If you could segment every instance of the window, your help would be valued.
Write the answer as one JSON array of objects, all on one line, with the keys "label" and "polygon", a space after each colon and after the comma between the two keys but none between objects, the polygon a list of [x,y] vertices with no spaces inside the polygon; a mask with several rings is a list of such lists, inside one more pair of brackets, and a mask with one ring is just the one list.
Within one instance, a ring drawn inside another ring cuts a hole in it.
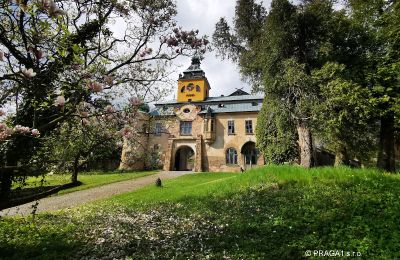
[{"label": "window", "polygon": [[235,121],[232,120],[228,121],[228,135],[236,134],[235,133],[235,129],[234,122]]},{"label": "window", "polygon": [[253,134],[253,131],[252,120],[245,120],[245,128],[246,134]]},{"label": "window", "polygon": [[180,134],[183,135],[191,135],[192,133],[192,122],[184,121],[180,123]]},{"label": "window", "polygon": [[196,92],[200,92],[201,90],[200,86],[198,85],[196,85]]},{"label": "window", "polygon": [[160,123],[155,123],[155,135],[160,136],[162,132],[162,124]]},{"label": "window", "polygon": [[252,102],[252,106],[257,106],[259,104],[256,102]]},{"label": "window", "polygon": [[227,148],[226,155],[226,164],[237,164],[237,151],[233,148],[229,148],[228,150]]},{"label": "window", "polygon": [[185,113],[190,113],[190,109],[188,108],[186,108],[182,111]]},{"label": "window", "polygon": [[181,89],[181,93],[184,93],[185,91],[185,87],[184,85]]},{"label": "window", "polygon": [[194,88],[194,84],[193,83],[189,83],[187,87],[185,88],[189,91],[192,91]]},{"label": "window", "polygon": [[212,133],[214,130],[215,125],[214,127],[214,125],[215,123],[213,119],[211,119],[211,126],[209,127],[212,129],[210,129]]}]

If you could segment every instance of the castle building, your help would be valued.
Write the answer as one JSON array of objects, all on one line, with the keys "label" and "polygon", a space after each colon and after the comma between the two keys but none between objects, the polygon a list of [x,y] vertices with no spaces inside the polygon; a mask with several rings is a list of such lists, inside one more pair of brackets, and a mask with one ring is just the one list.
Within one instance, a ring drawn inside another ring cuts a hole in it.
[{"label": "castle building", "polygon": [[[179,76],[177,90],[177,99],[172,101],[156,103],[155,108],[149,114],[148,130],[143,147],[151,150],[151,154],[158,154],[160,163],[164,170],[192,170],[197,172],[206,171],[238,171],[264,164],[263,156],[257,151],[255,131],[258,113],[262,107],[263,97],[258,95],[251,95],[242,90],[237,90],[229,95],[217,97],[209,97],[211,88],[204,71],[200,67],[200,62],[199,58],[193,58],[190,67]],[[140,148],[124,147],[122,157],[121,168],[139,168],[143,167],[142,163],[129,161],[127,154]]]}]

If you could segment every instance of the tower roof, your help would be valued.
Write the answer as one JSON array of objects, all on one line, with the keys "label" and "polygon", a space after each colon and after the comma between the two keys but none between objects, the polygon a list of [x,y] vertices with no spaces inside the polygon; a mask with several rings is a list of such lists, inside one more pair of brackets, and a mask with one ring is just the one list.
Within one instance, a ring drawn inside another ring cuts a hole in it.
[{"label": "tower roof", "polygon": [[183,75],[180,75],[179,79],[188,79],[201,78],[205,77],[205,73],[201,68],[200,66],[201,62],[199,57],[195,55],[195,56],[192,57],[192,61],[190,66],[183,72]]}]

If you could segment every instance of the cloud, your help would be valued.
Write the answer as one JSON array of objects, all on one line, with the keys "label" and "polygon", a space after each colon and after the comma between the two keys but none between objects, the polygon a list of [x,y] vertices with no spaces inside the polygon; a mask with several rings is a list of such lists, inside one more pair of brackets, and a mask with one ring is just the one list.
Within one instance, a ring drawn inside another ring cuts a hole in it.
[{"label": "cloud", "polygon": [[[236,0],[177,0],[178,14],[176,18],[179,26],[181,26],[185,29],[198,29],[200,35],[207,35],[211,39],[216,24],[221,17],[225,17],[230,23],[232,20],[235,12]],[[233,92],[238,88],[243,88],[246,92],[251,92],[251,86],[241,80],[240,72],[236,64],[228,60],[222,60],[216,57],[214,52],[206,54],[201,67],[205,72],[211,87],[210,95],[213,96],[227,95]],[[177,65],[180,64],[185,68],[190,65],[190,59],[188,58],[177,60]],[[270,0],[264,2],[264,6],[268,8],[270,4]],[[171,76],[178,78],[179,71],[177,74]],[[173,94],[167,98],[169,99],[173,98]]]}]

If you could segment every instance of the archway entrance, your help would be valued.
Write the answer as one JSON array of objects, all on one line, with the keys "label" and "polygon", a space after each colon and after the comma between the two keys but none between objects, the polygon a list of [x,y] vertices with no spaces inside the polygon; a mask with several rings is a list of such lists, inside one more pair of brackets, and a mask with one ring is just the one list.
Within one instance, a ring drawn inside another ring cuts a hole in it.
[{"label": "archway entrance", "polygon": [[243,155],[244,161],[244,165],[246,169],[257,165],[258,153],[254,142],[250,141],[248,142],[246,142],[242,147],[241,152]]},{"label": "archway entrance", "polygon": [[179,148],[176,152],[175,157],[174,170],[181,171],[192,171],[194,168],[195,156],[193,149],[188,146],[184,146]]}]

